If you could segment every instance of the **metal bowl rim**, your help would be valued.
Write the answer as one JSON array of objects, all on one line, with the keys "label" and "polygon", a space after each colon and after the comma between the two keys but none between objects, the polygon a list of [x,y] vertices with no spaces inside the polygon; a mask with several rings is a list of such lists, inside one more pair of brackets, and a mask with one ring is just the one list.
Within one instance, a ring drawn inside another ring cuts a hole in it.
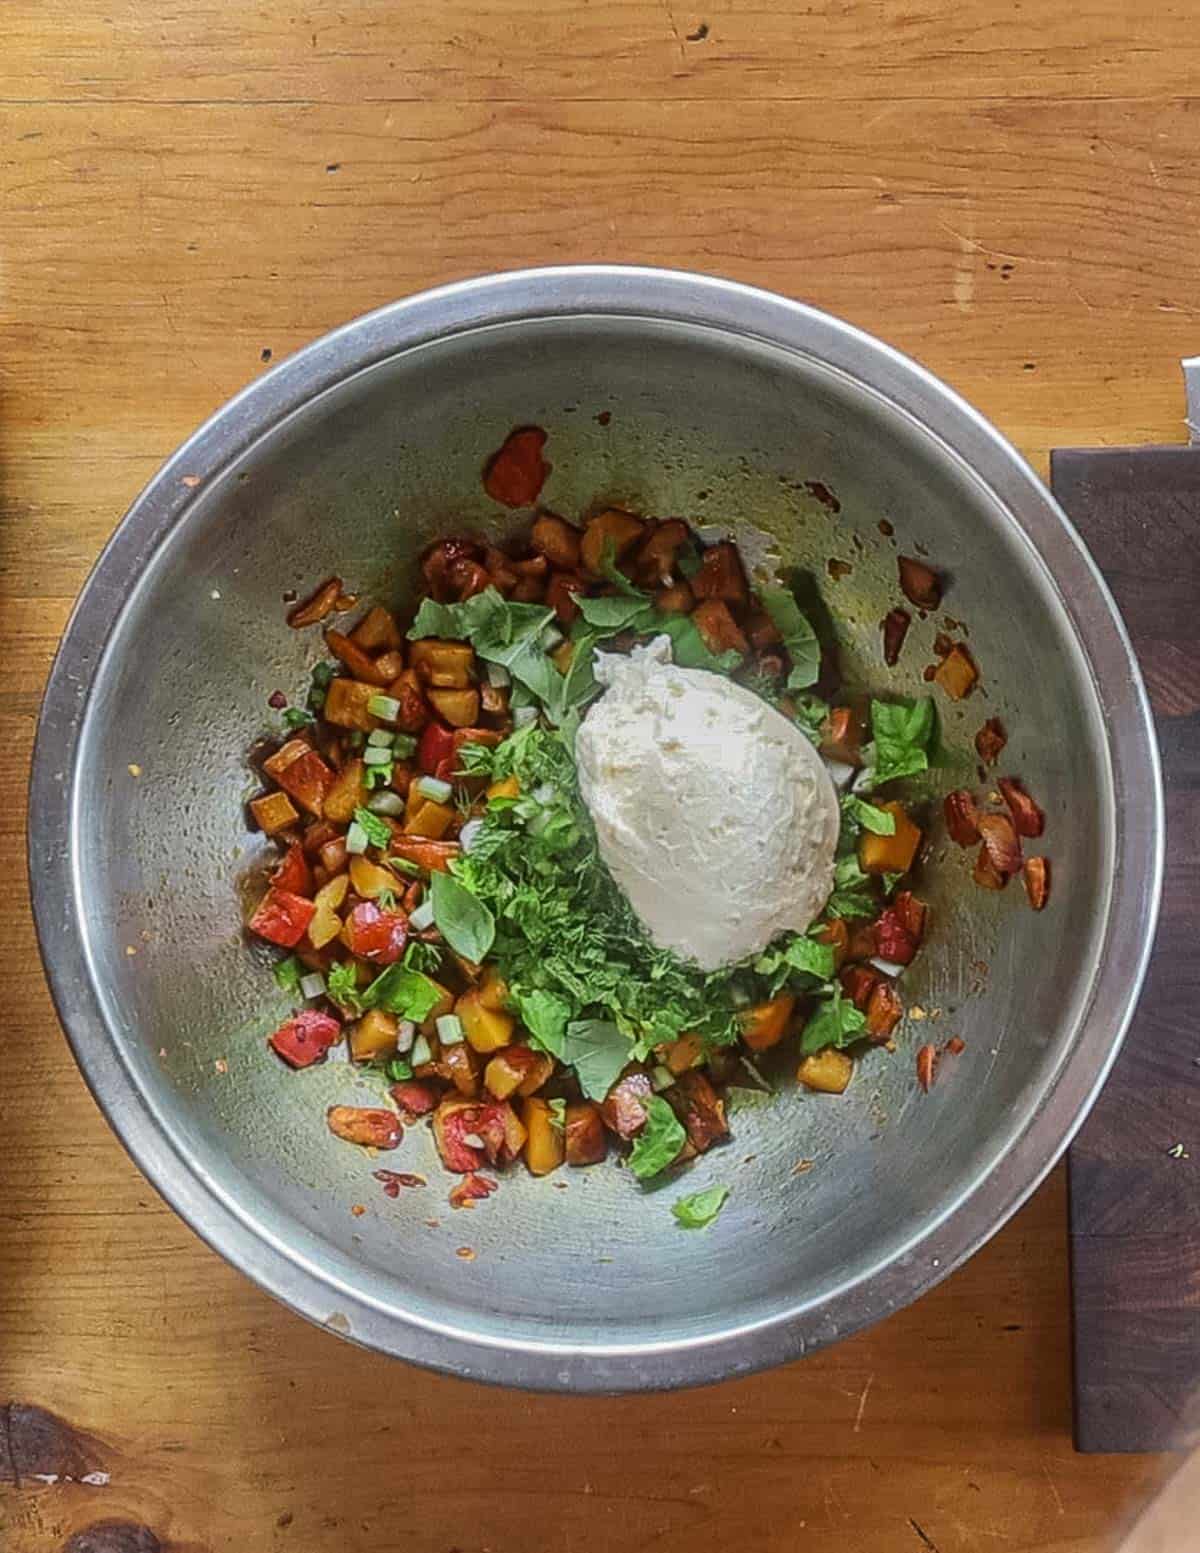
[{"label": "metal bowl rim", "polygon": [[[785,1361],[859,1329],[921,1295],[973,1253],[1028,1198],[1066,1148],[1107,1076],[1133,1012],[1149,961],[1161,888],[1164,830],[1161,776],[1152,719],[1136,658],[1107,586],[1063,511],[1024,459],[980,414],[926,369],[868,334],[807,305],[725,279],[677,271],[605,265],[516,271],[455,282],[379,308],[316,340],[232,398],[174,453],[135,500],[98,559],[73,610],[46,684],[31,772],[28,843],[34,916],[50,989],[77,1063],[109,1123],[153,1186],[210,1246],[297,1312],[381,1351],[473,1379],[536,1388],[599,1392],[700,1384]],[[632,1346],[545,1344],[518,1338],[506,1347],[451,1327],[434,1327],[365,1301],[290,1255],[210,1191],[201,1169],[165,1133],[122,1061],[102,1015],[78,922],[70,821],[75,753],[93,680],[124,604],[128,577],[137,575],[185,513],[195,493],[295,411],[335,385],[400,352],[469,329],[582,315],[668,321],[771,343],[841,370],[913,417],[989,489],[1053,575],[1102,701],[1116,798],[1115,876],[1105,938],[1086,1019],[1042,1103],[999,1165],[900,1256],[799,1313],[785,1311],[753,1326],[727,1326],[693,1339]]]}]

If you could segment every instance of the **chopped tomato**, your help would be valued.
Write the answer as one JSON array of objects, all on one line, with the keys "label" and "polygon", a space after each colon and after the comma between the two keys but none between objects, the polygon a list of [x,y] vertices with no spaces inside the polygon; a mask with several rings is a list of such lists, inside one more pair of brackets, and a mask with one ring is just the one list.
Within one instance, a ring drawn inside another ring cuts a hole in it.
[{"label": "chopped tomato", "polygon": [[632,1068],[625,1071],[611,1089],[601,1106],[601,1115],[606,1126],[623,1139],[632,1139],[644,1129],[646,1122],[646,1111],[642,1102],[653,1094],[650,1076],[642,1069]]},{"label": "chopped tomato", "polygon": [[958,845],[963,847],[972,846],[980,840],[978,827],[979,813],[973,796],[966,790],[961,789],[947,794],[943,806],[947,829],[951,839]]},{"label": "chopped tomato", "polygon": [[476,1171],[484,1162],[485,1155],[482,1135],[479,1131],[480,1106],[457,1095],[451,1095],[439,1104],[434,1114],[434,1138],[440,1156],[447,1169],[464,1174]]},{"label": "chopped tomato", "polygon": [[390,850],[391,855],[412,863],[430,872],[448,872],[448,864],[461,853],[458,843],[401,835],[394,838]]},{"label": "chopped tomato", "polygon": [[884,662],[889,666],[894,666],[897,662],[911,622],[911,617],[907,611],[897,608],[890,611],[885,617],[882,624]]},{"label": "chopped tomato", "polygon": [[432,719],[425,727],[419,739],[417,750],[417,762],[423,772],[445,780],[450,779],[455,753],[455,731],[444,723]]},{"label": "chopped tomato", "polygon": [[997,873],[1007,878],[1020,871],[1022,863],[1021,847],[1014,825],[1007,816],[993,814],[980,816],[979,831],[988,860]]},{"label": "chopped tomato", "polygon": [[302,845],[294,842],[288,849],[283,859],[271,875],[271,883],[278,890],[300,896],[311,896],[314,888],[313,875]]},{"label": "chopped tomato", "polygon": [[493,1100],[478,1107],[475,1126],[472,1130],[481,1137],[489,1160],[494,1164],[506,1164],[516,1158],[525,1141],[525,1129],[508,1101]]},{"label": "chopped tomato", "polygon": [[704,1152],[715,1142],[727,1135],[729,1130],[725,1115],[725,1105],[703,1073],[695,1068],[680,1075],[665,1095],[686,1130],[688,1141],[698,1152]]},{"label": "chopped tomato", "polygon": [[402,912],[381,910],[374,901],[363,901],[351,911],[346,923],[348,946],[352,954],[359,958],[383,965],[389,965],[398,961],[404,952],[408,936],[408,919]]},{"label": "chopped tomato", "polygon": [[304,935],[316,911],[315,903],[300,896],[273,886],[264,897],[249,923],[250,931],[272,943],[289,948],[295,947]]},{"label": "chopped tomato", "polygon": [[483,473],[484,489],[492,499],[512,508],[535,506],[551,467],[541,455],[548,436],[545,431],[535,426],[525,426],[512,431],[500,449],[488,460]]},{"label": "chopped tomato", "polygon": [[925,1092],[929,1091],[934,1081],[937,1058],[937,1052],[934,1044],[925,1044],[918,1051],[916,1055],[916,1065],[918,1081]]},{"label": "chopped tomato", "polygon": [[306,739],[297,737],[286,742],[277,752],[264,762],[264,771],[303,808],[320,819],[322,812],[324,798],[334,781],[334,772]]},{"label": "chopped tomato", "polygon": [[987,720],[975,735],[975,748],[981,760],[987,765],[994,765],[1007,743],[1007,735],[1001,720],[994,718]]},{"label": "chopped tomato", "polygon": [[1001,777],[997,784],[1002,795],[1011,812],[1013,823],[1018,835],[1031,838],[1040,836],[1044,829],[1045,820],[1043,810],[1027,792],[1019,778]]},{"label": "chopped tomato", "polygon": [[498,1190],[498,1182],[488,1177],[474,1173],[470,1173],[452,1189],[449,1195],[449,1201],[452,1207],[458,1208],[469,1202],[486,1199],[493,1192]]},{"label": "chopped tomato", "polygon": [[847,965],[842,971],[840,978],[844,991],[856,1008],[865,1013],[873,992],[883,979],[882,974],[872,966],[861,964]]},{"label": "chopped tomato", "polygon": [[327,1109],[327,1126],[334,1135],[347,1142],[383,1150],[393,1150],[404,1136],[400,1120],[394,1112],[383,1108],[344,1106],[332,1106]]},{"label": "chopped tomato", "polygon": [[903,1006],[893,984],[882,979],[872,990],[866,1008],[868,1034],[874,1042],[885,1042],[890,1038],[903,1013]]},{"label": "chopped tomato", "polygon": [[942,594],[942,582],[938,572],[916,558],[900,556],[898,560],[899,581],[901,589],[909,600],[920,609],[931,610],[938,608]]},{"label": "chopped tomato", "polygon": [[1050,860],[1043,857],[1030,857],[1025,860],[1023,871],[1024,883],[1031,907],[1036,911],[1042,910],[1047,902],[1050,884]]},{"label": "chopped tomato", "polygon": [[398,1106],[410,1116],[417,1117],[426,1115],[434,1110],[438,1102],[438,1096],[436,1090],[428,1084],[418,1081],[410,1080],[397,1083],[390,1088],[390,1094]]},{"label": "chopped tomato", "polygon": [[885,960],[902,965],[908,965],[913,958],[923,935],[926,908],[910,891],[904,891],[897,896],[895,902],[880,915],[876,925],[876,939],[879,955]]},{"label": "chopped tomato", "polygon": [[329,1048],[341,1038],[342,1028],[339,1022],[330,1015],[310,1009],[299,1012],[279,1027],[269,1038],[269,1044],[282,1059],[295,1069],[304,1068],[324,1058]]}]

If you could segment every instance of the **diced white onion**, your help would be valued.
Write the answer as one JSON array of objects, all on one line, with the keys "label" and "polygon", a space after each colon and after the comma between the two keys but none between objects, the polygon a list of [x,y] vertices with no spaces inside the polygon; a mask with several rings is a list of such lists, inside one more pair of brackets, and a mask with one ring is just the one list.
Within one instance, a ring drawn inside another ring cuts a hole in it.
[{"label": "diced white onion", "polygon": [[409,926],[415,932],[423,932],[433,925],[434,917],[433,905],[431,899],[426,899],[409,915]]},{"label": "diced white onion", "polygon": [[347,831],[345,841],[347,853],[354,855],[360,855],[366,852],[369,842],[366,832],[358,822],[353,821]]},{"label": "diced white onion", "polygon": [[394,721],[398,718],[400,711],[400,702],[395,698],[384,695],[374,695],[367,701],[367,712],[386,721]]},{"label": "diced white onion", "polygon": [[394,736],[391,731],[383,729],[374,729],[367,735],[367,745],[373,747],[392,748]]},{"label": "diced white onion", "polygon": [[409,1053],[413,1048],[417,1027],[413,1020],[399,1020],[397,1027],[396,1049],[399,1054]]},{"label": "diced white onion", "polygon": [[461,1021],[457,1015],[451,1013],[437,1017],[436,1026],[439,1042],[443,1045],[452,1045],[461,1043],[465,1037]]},{"label": "diced white onion", "polygon": [[415,1067],[429,1063],[432,1058],[432,1051],[428,1039],[422,1035],[418,1035],[414,1040],[410,1054],[410,1062]]},{"label": "diced white onion", "polygon": [[362,754],[365,766],[380,766],[390,764],[393,759],[393,752],[390,747],[386,748],[378,746],[368,745]]},{"label": "diced white onion", "polygon": [[514,709],[512,715],[514,729],[526,726],[537,721],[539,715],[537,707],[532,706],[522,706]]},{"label": "diced white onion", "polygon": [[491,662],[486,662],[485,667],[486,674],[489,684],[495,688],[505,688],[511,684],[511,677],[508,670],[503,665]]},{"label": "diced white onion", "polygon": [[669,1088],[675,1083],[675,1075],[664,1065],[658,1065],[653,1071],[651,1080],[653,1089],[657,1094]]},{"label": "diced white onion", "polygon": [[324,977],[320,972],[312,972],[302,977],[300,981],[300,990],[305,999],[314,999],[326,994],[326,985]]},{"label": "diced white onion", "polygon": [[417,791],[420,795],[434,802],[445,803],[451,798],[453,790],[451,783],[430,775],[421,775],[414,784]]},{"label": "diced white onion", "polygon": [[557,795],[557,791],[552,783],[544,782],[533,789],[531,796],[540,804],[545,805],[551,803]]},{"label": "diced white onion", "polygon": [[905,968],[902,964],[890,961],[878,956],[870,958],[868,963],[888,977],[895,979],[901,975]]},{"label": "diced white onion", "polygon": [[824,758],[824,765],[835,787],[840,791],[844,789],[854,780],[856,768],[850,764],[829,758]]},{"label": "diced white onion", "polygon": [[462,826],[459,835],[459,844],[464,852],[469,852],[483,828],[484,821],[478,817],[468,821]]},{"label": "diced white onion", "polygon": [[371,812],[392,817],[398,817],[404,814],[405,804],[403,799],[398,793],[385,789],[375,793],[369,798],[367,806]]}]

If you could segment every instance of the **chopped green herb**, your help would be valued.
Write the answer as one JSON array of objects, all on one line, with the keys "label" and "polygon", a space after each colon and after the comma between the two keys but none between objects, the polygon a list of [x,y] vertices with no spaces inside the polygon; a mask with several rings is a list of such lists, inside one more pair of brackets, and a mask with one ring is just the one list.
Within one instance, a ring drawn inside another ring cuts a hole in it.
[{"label": "chopped green herb", "polygon": [[378,1008],[402,1018],[410,1019],[419,1024],[429,1017],[432,1010],[442,998],[442,990],[424,974],[410,969],[401,962],[388,967],[367,987],[360,1000],[363,1007]]},{"label": "chopped green herb", "polygon": [[660,1173],[674,1161],[686,1141],[686,1132],[668,1103],[659,1096],[650,1096],[642,1101],[646,1116],[646,1125],[635,1141],[629,1160],[630,1169],[641,1180],[646,1180]]},{"label": "chopped green herb", "polygon": [[861,869],[855,852],[851,851],[836,861],[835,868],[834,890],[825,908],[826,914],[833,917],[852,918],[876,915],[878,904],[871,877]]},{"label": "chopped green herb", "polygon": [[928,770],[930,753],[936,733],[936,714],[932,698],[926,697],[913,702],[886,703],[876,700],[871,701],[872,745],[868,753],[873,785],[877,787],[901,777]]},{"label": "chopped green herb", "polygon": [[314,713],[301,707],[287,707],[282,714],[282,720],[285,727],[289,730],[293,730],[312,725],[315,721]]},{"label": "chopped green herb", "polygon": [[831,997],[818,1003],[805,1025],[801,1037],[801,1051],[806,1055],[828,1047],[844,1047],[860,1037],[866,1023],[865,1016],[835,987]]},{"label": "chopped green herb", "polygon": [[896,824],[894,815],[856,796],[848,794],[841,799],[842,815],[854,824],[877,835],[894,835]]},{"label": "chopped green herb", "polygon": [[548,1103],[551,1125],[560,1131],[565,1130],[566,1120],[566,1100],[562,1098],[553,1098]]},{"label": "chopped green herb", "polygon": [[717,1185],[680,1198],[672,1206],[672,1211],[679,1224],[686,1228],[702,1228],[715,1220],[729,1195],[729,1187],[722,1185]]},{"label": "chopped green herb", "polygon": [[552,992],[536,989],[526,992],[512,988],[512,995],[522,1022],[537,1045],[556,1057],[562,1058],[565,1044],[567,1024],[572,1012],[572,1005],[565,999]]},{"label": "chopped green herb", "polygon": [[393,1082],[402,1082],[413,1078],[413,1069],[411,1064],[406,1058],[394,1057],[387,1060],[385,1067],[385,1072],[388,1079]]},{"label": "chopped green herb", "polygon": [[574,1068],[585,1095],[592,1100],[603,1100],[631,1057],[631,1043],[613,1022],[592,1019],[573,1022],[567,1025],[561,1060]]},{"label": "chopped green herb", "polygon": [[407,969],[426,974],[432,974],[440,968],[442,957],[442,951],[437,945],[425,943],[418,940],[412,940],[407,945],[402,962]]},{"label": "chopped green herb", "polygon": [[278,986],[286,993],[298,994],[300,990],[300,983],[304,973],[304,968],[296,956],[292,955],[276,963],[273,967],[273,975]]},{"label": "chopped green herb", "polygon": [[760,589],[762,602],[773,623],[782,636],[791,661],[787,684],[789,690],[802,690],[816,682],[820,673],[821,649],[813,627],[801,610],[790,590],[778,587]]},{"label": "chopped green herb", "polygon": [[491,909],[462,882],[451,873],[437,872],[432,875],[431,892],[435,924],[450,947],[466,959],[475,963],[482,962],[492,947],[495,938],[496,924]]},{"label": "chopped green herb", "polygon": [[326,976],[327,994],[334,1002],[353,1011],[360,1011],[365,1006],[359,992],[355,964],[351,961],[333,963]]},{"label": "chopped green herb", "polygon": [[392,829],[386,822],[368,809],[363,807],[359,807],[354,810],[354,820],[364,832],[369,845],[385,849],[390,843],[392,838]]}]

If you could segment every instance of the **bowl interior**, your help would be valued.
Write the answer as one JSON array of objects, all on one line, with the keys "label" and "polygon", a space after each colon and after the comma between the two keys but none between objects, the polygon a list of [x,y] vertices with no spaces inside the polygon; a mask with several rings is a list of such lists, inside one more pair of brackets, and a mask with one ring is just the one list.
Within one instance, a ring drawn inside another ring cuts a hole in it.
[{"label": "bowl interior", "polygon": [[[1114,793],[1098,697],[1052,578],[994,495],[922,425],[865,385],[807,355],[702,326],[593,316],[489,326],[398,353],[340,383],[278,425],[201,489],[133,586],[96,673],[74,775],[72,858],[85,951],[119,1058],[189,1170],[261,1236],[328,1284],[331,1315],[344,1288],[386,1315],[493,1346],[559,1345],[588,1354],[676,1346],[808,1310],[901,1258],[991,1172],[1045,1096],[1081,1028],[1105,931],[1113,866]],[[469,1212],[452,1212],[428,1132],[413,1128],[396,1154],[374,1162],[328,1136],[323,1111],[331,1101],[370,1103],[383,1086],[339,1060],[298,1076],[284,1072],[263,1041],[288,1007],[241,931],[240,883],[263,852],[242,808],[255,785],[244,752],[278,722],[265,703],[276,688],[300,699],[322,646],[318,632],[289,631],[282,599],[336,571],[356,593],[407,608],[420,550],[436,534],[465,528],[507,535],[522,524],[483,495],[480,464],[516,423],[548,430],[546,504],[572,518],[607,500],[733,532],[756,568],[798,565],[811,572],[837,626],[847,676],[897,693],[919,694],[942,619],[915,620],[898,671],[882,668],[878,622],[896,601],[896,553],[926,554],[953,579],[945,602],[982,668],[982,689],[960,705],[938,695],[946,757],[927,798],[976,779],[972,735],[987,716],[1003,718],[1011,738],[1000,769],[1020,774],[1044,806],[1055,873],[1053,908],[1035,917],[1017,885],[995,895],[970,885],[971,856],[938,839],[919,886],[932,905],[931,942],[903,986],[911,1007],[895,1054],[873,1053],[840,1100],[783,1088],[766,1103],[738,1093],[731,1142],[651,1193],[613,1165],[537,1180],[511,1171],[497,1197]],[[733,1189],[720,1221],[706,1233],[679,1230],[669,1210],[675,1196],[720,1181]],[[915,1047],[957,1034],[967,1043],[926,1097],[915,1086]],[[430,1184],[388,1200],[370,1173],[378,1164],[423,1173]],[[391,1347],[409,1352],[399,1321]]]}]

